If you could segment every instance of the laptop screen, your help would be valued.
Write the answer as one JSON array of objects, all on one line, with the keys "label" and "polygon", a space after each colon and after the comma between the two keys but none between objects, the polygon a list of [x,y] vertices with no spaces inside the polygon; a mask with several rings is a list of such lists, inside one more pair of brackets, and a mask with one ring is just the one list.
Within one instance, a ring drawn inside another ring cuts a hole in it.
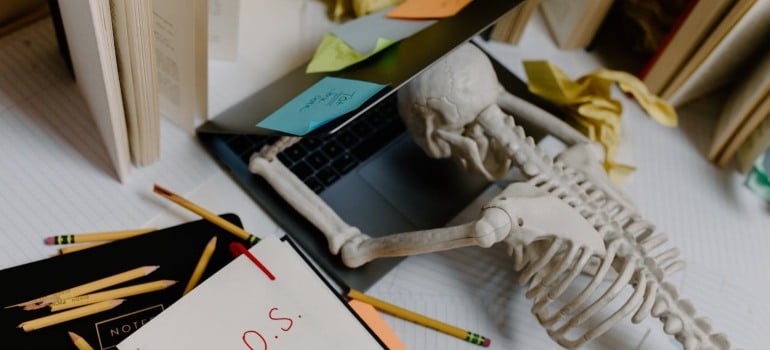
[{"label": "laptop screen", "polygon": [[385,98],[437,60],[485,29],[510,10],[517,6],[521,1],[503,0],[476,0],[469,4],[454,16],[443,19],[387,48],[364,61],[337,72],[325,73],[305,73],[306,65],[302,65],[206,122],[197,129],[199,133],[265,134],[270,132],[255,126],[261,121],[326,76],[371,82],[388,86],[382,92],[354,111],[336,119],[313,133],[324,134],[334,132],[360,115],[373,105]]}]

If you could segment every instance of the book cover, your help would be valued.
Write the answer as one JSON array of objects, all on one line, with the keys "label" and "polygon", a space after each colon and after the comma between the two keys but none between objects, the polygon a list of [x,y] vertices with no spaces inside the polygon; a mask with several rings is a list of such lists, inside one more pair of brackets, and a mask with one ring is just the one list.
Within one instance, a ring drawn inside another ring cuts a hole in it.
[{"label": "book cover", "polygon": [[[206,245],[213,235],[217,235],[217,245],[199,283],[204,281],[215,272],[234,259],[227,246],[232,242],[244,242],[232,234],[205,220],[199,220],[167,228],[151,233],[112,242],[107,244],[6,269],[0,271],[0,276],[9,287],[0,289],[0,299],[4,308],[0,309],[0,335],[6,343],[27,349],[61,349],[74,348],[67,331],[71,331],[81,336],[96,349],[113,349],[117,344],[179,299]],[[109,289],[165,279],[179,281],[166,289],[127,297],[123,303],[109,310],[73,320],[26,332],[18,326],[23,322],[52,314],[48,307],[35,310],[24,310],[19,307],[6,307],[127,271],[144,266],[159,266],[156,270],[143,277],[116,285]],[[241,221],[234,213],[220,216],[241,227]]]},{"label": "book cover", "polygon": [[732,3],[732,0],[691,0],[688,5],[654,56],[640,74],[640,78],[647,86],[651,93],[660,94],[664,88],[697,47],[708,35]]}]

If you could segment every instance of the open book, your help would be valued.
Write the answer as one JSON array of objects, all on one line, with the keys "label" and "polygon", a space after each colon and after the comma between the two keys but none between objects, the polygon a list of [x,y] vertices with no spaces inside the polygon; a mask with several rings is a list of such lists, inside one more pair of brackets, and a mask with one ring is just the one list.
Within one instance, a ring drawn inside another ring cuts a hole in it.
[{"label": "open book", "polygon": [[160,156],[160,116],[164,115],[191,132],[198,121],[206,118],[207,86],[207,40],[206,1],[165,0],[161,1],[145,0],[59,0],[51,4],[58,6],[64,33],[77,84],[94,119],[110,156],[117,178],[122,181],[126,178],[132,165],[143,166],[157,161]]}]

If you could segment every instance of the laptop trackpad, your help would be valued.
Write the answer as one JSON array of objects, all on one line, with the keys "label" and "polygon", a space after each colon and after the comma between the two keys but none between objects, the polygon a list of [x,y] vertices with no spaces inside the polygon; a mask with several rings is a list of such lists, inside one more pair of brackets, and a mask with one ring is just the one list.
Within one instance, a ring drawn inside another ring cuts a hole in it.
[{"label": "laptop trackpad", "polygon": [[417,146],[409,135],[404,134],[374,159],[363,166],[359,173],[368,184],[385,199],[404,217],[419,229],[431,228],[443,226],[449,221],[490,184],[480,176],[465,172],[450,159],[431,159]]}]

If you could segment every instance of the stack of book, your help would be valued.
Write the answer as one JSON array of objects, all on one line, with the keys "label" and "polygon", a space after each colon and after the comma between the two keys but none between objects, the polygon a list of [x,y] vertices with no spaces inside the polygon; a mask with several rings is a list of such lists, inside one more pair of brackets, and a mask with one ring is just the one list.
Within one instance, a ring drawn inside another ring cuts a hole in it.
[{"label": "stack of book", "polygon": [[751,168],[755,161],[770,145],[770,50],[765,49],[764,56],[756,62],[751,62],[752,69],[733,85],[728,95],[716,125],[713,140],[708,155],[709,160],[722,167],[726,167],[734,157],[740,172],[747,173]]},{"label": "stack of book", "polygon": [[615,0],[541,0],[540,10],[552,36],[559,48],[566,50],[582,49],[588,47],[593,40]]},{"label": "stack of book", "polygon": [[110,156],[117,178],[122,182],[127,176],[132,166],[145,166],[156,162],[160,156],[160,117],[166,116],[191,133],[197,123],[207,118],[207,4],[205,0],[186,1],[120,0],[101,1],[97,0],[71,1],[49,0],[63,53],[70,64],[80,91],[95,121]]},{"label": "stack of book", "polygon": [[770,18],[770,2],[758,0],[689,0],[682,10],[675,24],[666,34],[663,40],[639,74],[640,79],[648,86],[650,92],[664,98],[675,107],[679,107],[735,82],[741,70],[749,60],[756,56],[767,41],[770,28],[766,24]]}]

